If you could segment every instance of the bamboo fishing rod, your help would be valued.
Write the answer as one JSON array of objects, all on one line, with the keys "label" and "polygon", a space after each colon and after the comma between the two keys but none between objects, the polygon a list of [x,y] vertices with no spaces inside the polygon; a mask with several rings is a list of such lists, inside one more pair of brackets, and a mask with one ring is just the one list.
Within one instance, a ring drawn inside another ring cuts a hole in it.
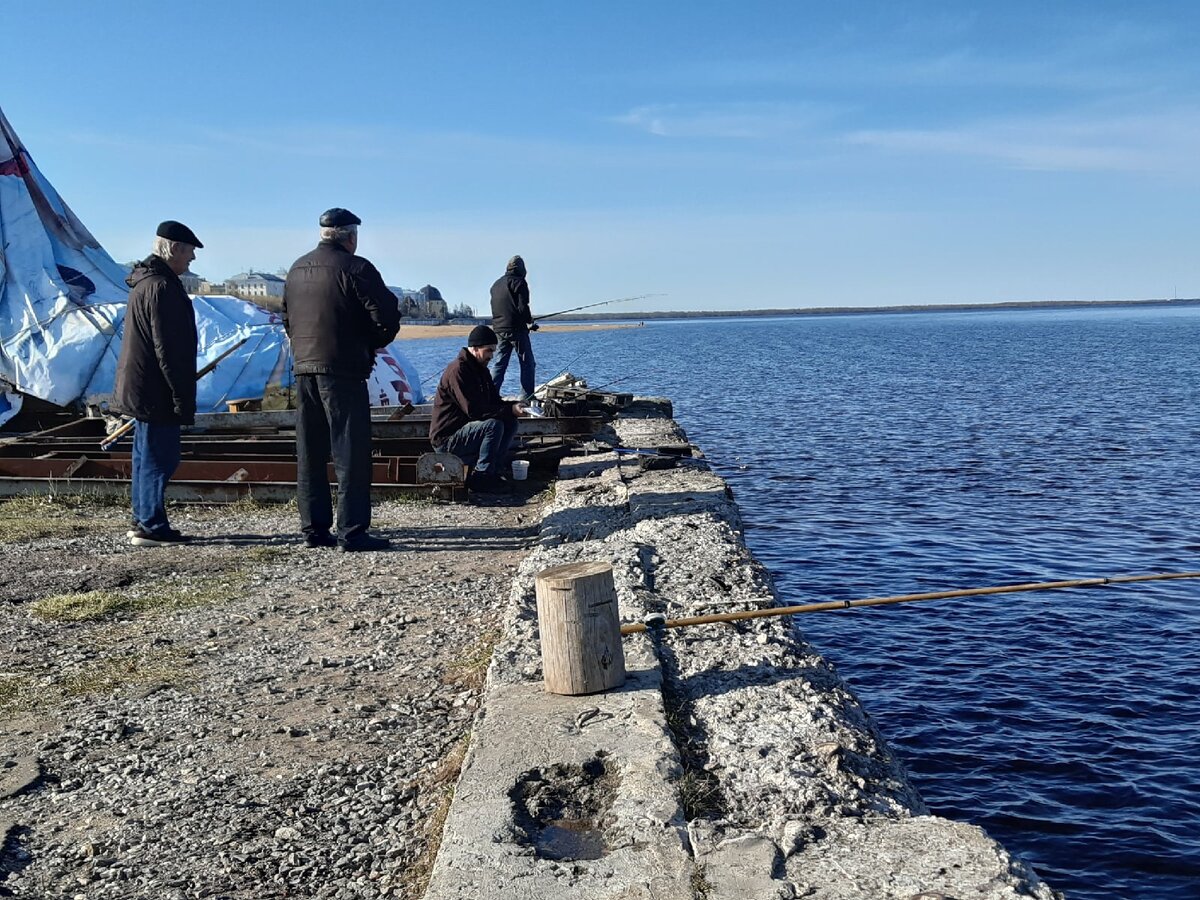
[{"label": "bamboo fishing rod", "polygon": [[825,602],[671,619],[653,616],[642,622],[623,625],[620,630],[623,636],[647,631],[788,615],[913,602],[997,594],[1166,580],[1200,578],[1200,571],[1101,577],[986,587]]}]

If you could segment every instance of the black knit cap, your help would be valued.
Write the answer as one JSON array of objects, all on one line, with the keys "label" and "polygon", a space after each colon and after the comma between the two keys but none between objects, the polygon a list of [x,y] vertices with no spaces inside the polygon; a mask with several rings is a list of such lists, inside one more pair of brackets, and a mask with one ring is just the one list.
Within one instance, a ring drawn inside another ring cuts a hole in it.
[{"label": "black knit cap", "polygon": [[319,222],[320,227],[340,227],[352,225],[360,225],[362,221],[360,218],[348,210],[343,208],[331,208],[322,213]]},{"label": "black knit cap", "polygon": [[176,220],[167,220],[159,224],[156,231],[156,236],[172,241],[185,243],[197,248],[204,248],[202,244],[191,229]]},{"label": "black knit cap", "polygon": [[477,347],[494,346],[498,344],[498,339],[494,330],[490,327],[486,325],[478,325],[473,328],[468,337],[468,346],[473,348]]}]

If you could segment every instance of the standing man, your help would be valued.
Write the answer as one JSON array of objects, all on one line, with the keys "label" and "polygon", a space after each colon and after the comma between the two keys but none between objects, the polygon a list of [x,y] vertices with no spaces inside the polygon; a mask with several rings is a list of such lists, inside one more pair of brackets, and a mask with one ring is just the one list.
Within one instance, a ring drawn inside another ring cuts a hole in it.
[{"label": "standing man", "polygon": [[467,481],[467,487],[473,491],[493,493],[504,489],[500,474],[517,430],[516,418],[527,415],[526,408],[519,403],[504,403],[488,371],[488,363],[496,352],[497,336],[491,327],[479,324],[469,333],[468,344],[445,369],[436,390],[430,424],[430,440],[435,450],[454,454],[474,468]]},{"label": "standing man", "polygon": [[126,282],[130,287],[111,408],[135,419],[131,487],[133,525],[128,535],[134,546],[155,546],[183,542],[185,537],[170,527],[165,506],[165,490],[181,459],[181,426],[193,424],[196,408],[196,375],[197,331],[192,303],[180,280],[202,243],[188,227],[172,219],[159,224],[151,255],[135,265]]},{"label": "standing man", "polygon": [[530,308],[530,295],[525,264],[521,256],[515,255],[508,261],[505,274],[491,286],[492,326],[496,332],[498,343],[492,370],[492,376],[497,392],[501,392],[510,358],[515,348],[520,366],[521,402],[533,399],[535,384],[535,363],[529,334],[540,327],[534,322]]},{"label": "standing man", "polygon": [[[348,552],[387,549],[389,540],[368,534],[371,518],[371,425],[367,381],[375,361],[375,352],[396,338],[400,322],[397,300],[370,261],[356,255],[360,218],[344,208],[332,208],[321,214],[319,246],[293,263],[286,278],[282,314],[292,348],[297,390],[297,497],[301,528],[308,548],[337,546],[338,551]],[[327,465],[332,454],[338,485],[336,538],[329,532],[334,524]]]}]

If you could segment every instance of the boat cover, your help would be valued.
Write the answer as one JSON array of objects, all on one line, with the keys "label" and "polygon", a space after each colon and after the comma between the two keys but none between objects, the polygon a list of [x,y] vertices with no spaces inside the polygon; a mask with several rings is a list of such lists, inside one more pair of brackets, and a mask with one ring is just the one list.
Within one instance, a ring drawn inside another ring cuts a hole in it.
[{"label": "boat cover", "polygon": [[[19,411],[22,395],[31,395],[63,407],[105,406],[113,386],[127,300],[126,269],[112,259],[41,174],[0,109],[0,293],[0,426]],[[202,295],[193,297],[199,339],[198,370],[245,337],[249,340],[198,383],[197,411],[224,411],[226,400],[260,398],[271,388],[286,389],[293,385],[289,343],[279,315],[233,296]],[[369,387],[373,406],[388,406],[424,402],[419,376],[395,341],[379,352]]]}]

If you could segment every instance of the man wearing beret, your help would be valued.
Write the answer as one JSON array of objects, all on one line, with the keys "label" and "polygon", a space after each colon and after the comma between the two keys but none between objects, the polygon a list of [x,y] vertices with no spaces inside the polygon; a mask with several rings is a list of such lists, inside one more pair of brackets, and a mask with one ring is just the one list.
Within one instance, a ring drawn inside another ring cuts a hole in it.
[{"label": "man wearing beret", "polygon": [[189,227],[170,219],[159,224],[151,256],[136,264],[126,280],[130,287],[111,408],[135,419],[131,485],[133,527],[127,535],[134,546],[156,546],[180,542],[186,539],[169,525],[165,504],[165,490],[181,459],[181,426],[193,424],[196,407],[196,374],[197,332],[192,304],[180,280],[202,244]]},{"label": "man wearing beret", "polygon": [[[396,337],[400,319],[397,300],[370,261],[356,255],[360,218],[344,208],[331,208],[320,216],[320,242],[314,250],[299,258],[290,268],[285,282],[282,315],[292,348],[297,390],[297,497],[301,528],[308,548],[331,547],[346,552],[386,549],[390,542],[368,533],[371,520],[370,492],[372,479],[370,406],[367,385],[377,351]],[[331,454],[338,482],[336,537],[329,532],[335,526],[327,470]]]},{"label": "man wearing beret", "polygon": [[492,325],[497,334],[498,348],[492,367],[493,380],[498,392],[502,391],[506,373],[512,353],[516,352],[520,366],[521,401],[528,401],[533,397],[535,386],[535,362],[529,332],[539,330],[533,319],[530,307],[530,295],[525,264],[521,256],[515,255],[507,262],[505,274],[492,285],[490,293],[492,314]]},{"label": "man wearing beret", "polygon": [[487,368],[496,350],[498,338],[492,328],[480,324],[469,333],[468,344],[448,366],[443,373],[435,394],[430,426],[430,440],[436,451],[452,453],[474,468],[467,481],[469,490],[494,494],[504,489],[501,472],[516,434],[517,418],[527,415],[527,409],[521,403],[505,403]]}]

